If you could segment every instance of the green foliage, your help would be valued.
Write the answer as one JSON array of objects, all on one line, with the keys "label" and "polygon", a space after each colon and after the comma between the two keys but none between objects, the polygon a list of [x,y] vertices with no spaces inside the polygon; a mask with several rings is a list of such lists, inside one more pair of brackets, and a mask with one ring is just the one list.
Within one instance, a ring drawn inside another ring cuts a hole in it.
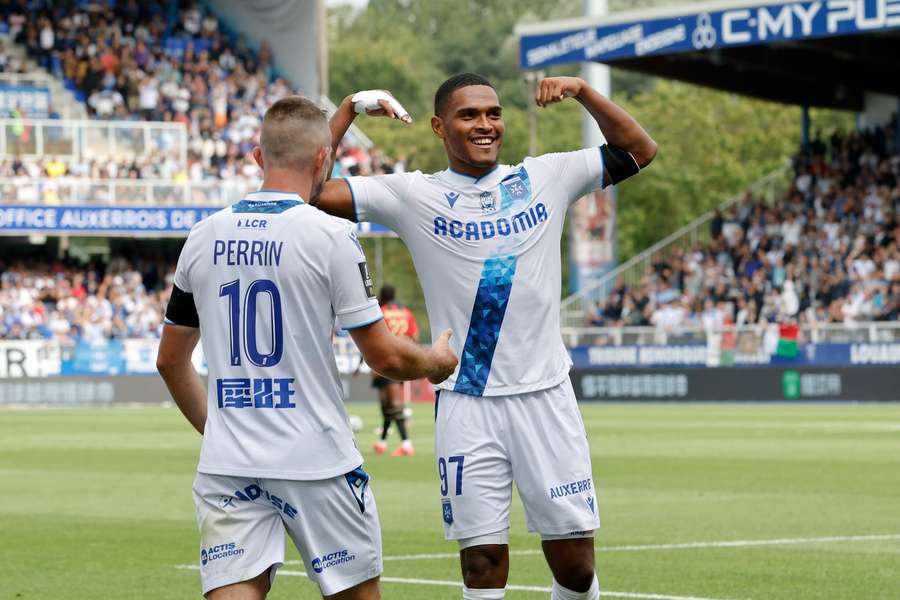
[{"label": "green foliage", "polygon": [[621,100],[621,104],[642,124],[658,143],[659,153],[653,164],[639,176],[619,187],[618,201],[620,258],[625,259],[687,223],[777,167],[794,151],[799,138],[800,112],[798,108],[741,97],[683,83],[658,80],[651,90]]}]

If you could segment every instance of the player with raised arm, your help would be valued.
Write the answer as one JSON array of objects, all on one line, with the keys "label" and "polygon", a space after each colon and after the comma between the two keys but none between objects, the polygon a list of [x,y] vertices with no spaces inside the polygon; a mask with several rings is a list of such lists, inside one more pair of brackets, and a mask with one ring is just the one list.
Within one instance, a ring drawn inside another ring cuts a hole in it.
[{"label": "player with raised arm", "polygon": [[[351,226],[314,208],[306,199],[314,202],[331,170],[331,135],[325,115],[312,101],[289,96],[275,103],[266,113],[254,157],[264,172],[263,189],[201,221],[193,228],[180,255],[156,364],[179,408],[204,438],[193,489],[201,538],[200,565],[203,594],[211,600],[256,600],[265,598],[278,567],[283,564],[285,530],[299,550],[310,578],[318,584],[324,597],[345,600],[377,600],[380,596],[378,582],[382,567],[381,536],[375,502],[342,403],[342,393],[332,347],[332,330],[335,320],[350,333],[371,368],[396,381],[426,377],[436,384],[452,373],[458,361],[448,346],[450,331],[443,332],[430,350],[388,332],[373,291],[363,252]],[[191,355],[201,336],[209,369],[208,392],[191,365]]]},{"label": "player with raised arm", "polygon": [[[544,78],[536,88],[535,102],[542,107],[573,97],[593,116],[608,142],[599,147],[527,158],[515,166],[497,164],[505,129],[499,97],[489,81],[475,74],[463,74],[448,79],[436,92],[432,130],[445,146],[449,168],[431,175],[418,172],[328,181],[320,197],[320,208],[342,217],[384,224],[399,234],[410,251],[425,294],[426,306],[433,331],[452,326],[460,334],[453,345],[460,355],[458,370],[439,387],[435,441],[446,538],[459,540],[465,599],[503,599],[508,575],[508,532],[512,482],[518,487],[525,509],[528,529],[541,534],[544,552],[554,578],[551,597],[556,600],[599,599],[599,585],[595,574],[593,530],[600,526],[587,437],[568,376],[571,363],[560,334],[561,265],[560,242],[569,204],[593,190],[622,181],[649,164],[656,154],[656,143],[630,115],[577,77]],[[334,145],[338,143],[358,111],[404,118],[402,106],[385,91],[346,98],[331,120]]]}]

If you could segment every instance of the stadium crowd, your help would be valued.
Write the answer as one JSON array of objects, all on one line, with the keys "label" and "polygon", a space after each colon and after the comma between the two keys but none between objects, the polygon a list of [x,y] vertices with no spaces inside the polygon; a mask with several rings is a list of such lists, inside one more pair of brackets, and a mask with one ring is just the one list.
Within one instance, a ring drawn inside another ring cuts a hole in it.
[{"label": "stadium crowd", "polygon": [[[226,180],[242,189],[255,189],[260,182],[259,169],[250,157],[266,108],[287,94],[303,94],[275,75],[273,51],[266,41],[253,53],[242,35],[234,38],[221,31],[219,20],[195,2],[181,2],[177,17],[169,12],[169,3],[127,1],[100,3],[41,0],[16,0],[0,4],[0,18],[9,38],[26,49],[27,56],[63,80],[86,105],[92,118],[103,119],[182,122],[188,130],[187,165],[177,155],[163,150],[138,153],[123,158],[121,150],[112,161],[105,156],[78,161],[58,158],[8,160],[0,162],[0,177],[31,176],[107,179],[162,179],[176,182]],[[382,173],[404,168],[379,152],[351,146],[342,149],[334,170],[336,175]],[[0,45],[0,58],[7,56]]]},{"label": "stadium crowd", "polygon": [[159,337],[164,312],[174,275],[174,267],[167,262],[139,259],[132,262],[121,258],[115,258],[107,264],[92,263],[84,267],[76,267],[64,262],[14,262],[6,265],[0,258],[0,339],[52,339],[66,344],[80,341],[91,342],[113,339]]},{"label": "stadium crowd", "polygon": [[893,147],[893,126],[849,135],[834,134],[826,141],[817,137],[793,158],[793,179],[783,199],[770,206],[748,194],[724,214],[717,211],[710,224],[710,241],[685,249],[675,248],[654,262],[635,287],[618,280],[611,292],[587,318],[588,325],[609,327],[652,326],[669,332],[690,328],[720,329],[724,324],[791,323],[821,323],[899,320],[900,312],[900,148]]}]

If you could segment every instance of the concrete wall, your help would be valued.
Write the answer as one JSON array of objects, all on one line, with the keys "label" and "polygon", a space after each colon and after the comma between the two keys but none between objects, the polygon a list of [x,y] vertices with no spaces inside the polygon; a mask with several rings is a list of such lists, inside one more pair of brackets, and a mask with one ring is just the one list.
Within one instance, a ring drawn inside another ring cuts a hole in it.
[{"label": "concrete wall", "polygon": [[327,94],[327,41],[324,0],[210,0],[207,5],[229,30],[244,35],[252,48],[258,49],[264,39],[272,46],[277,71],[291,81],[294,86],[301,88],[305,95],[316,100],[323,94]]}]

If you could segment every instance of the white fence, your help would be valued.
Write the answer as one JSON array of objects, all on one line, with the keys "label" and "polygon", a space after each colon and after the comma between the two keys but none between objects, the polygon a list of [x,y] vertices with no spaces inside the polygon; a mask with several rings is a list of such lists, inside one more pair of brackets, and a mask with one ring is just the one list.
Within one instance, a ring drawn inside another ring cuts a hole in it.
[{"label": "white fence", "polygon": [[78,162],[83,159],[114,160],[128,160],[147,157],[173,156],[182,165],[187,165],[187,130],[182,123],[125,121],[37,119],[6,119],[0,119],[0,157],[17,157],[33,159],[43,159],[51,156]]},{"label": "white fence", "polygon": [[224,206],[237,201],[258,187],[259,181],[247,180],[177,183],[170,180],[138,179],[86,179],[74,177],[33,178],[25,176],[0,178],[0,204],[18,204],[116,206],[140,205],[165,206]]}]

